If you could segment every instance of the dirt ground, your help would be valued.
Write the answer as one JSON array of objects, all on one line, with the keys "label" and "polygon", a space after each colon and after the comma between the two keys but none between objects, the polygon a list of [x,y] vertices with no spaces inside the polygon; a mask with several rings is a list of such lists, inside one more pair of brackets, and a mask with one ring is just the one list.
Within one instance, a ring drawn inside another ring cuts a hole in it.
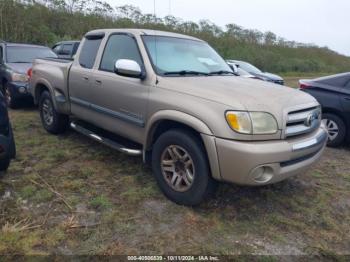
[{"label": "dirt ground", "polygon": [[0,254],[21,254],[110,255],[126,254],[151,255],[167,254],[182,255],[253,255],[315,255],[321,258],[333,258],[339,255],[350,254],[350,151],[348,147],[337,149],[327,149],[321,161],[311,171],[275,185],[258,188],[250,188],[221,184],[214,199],[196,208],[177,206],[166,199],[159,191],[149,169],[143,165],[141,159],[126,156],[94,142],[72,131],[58,137],[47,134],[42,128],[37,111],[31,108],[10,112],[17,144],[18,156],[0,182]]}]

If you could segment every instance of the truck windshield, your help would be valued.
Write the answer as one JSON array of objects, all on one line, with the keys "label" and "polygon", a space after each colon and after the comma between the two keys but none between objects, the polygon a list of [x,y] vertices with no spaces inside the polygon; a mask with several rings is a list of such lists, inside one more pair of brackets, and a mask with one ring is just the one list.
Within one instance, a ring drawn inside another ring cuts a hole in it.
[{"label": "truck windshield", "polygon": [[7,49],[7,62],[10,63],[32,63],[34,59],[43,58],[57,58],[57,55],[52,51],[48,48],[42,47],[30,47],[12,46],[8,46]]},{"label": "truck windshield", "polygon": [[223,59],[209,45],[204,42],[195,40],[171,37],[159,36],[142,36],[150,57],[157,74],[165,76],[187,75],[204,76],[219,74],[225,74],[232,75],[233,73],[231,69]]}]

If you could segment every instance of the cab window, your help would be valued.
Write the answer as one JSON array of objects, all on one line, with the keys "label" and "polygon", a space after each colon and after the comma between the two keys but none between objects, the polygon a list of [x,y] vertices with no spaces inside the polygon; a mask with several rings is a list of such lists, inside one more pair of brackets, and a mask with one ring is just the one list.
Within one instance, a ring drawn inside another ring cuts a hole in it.
[{"label": "cab window", "polygon": [[114,72],[115,62],[121,59],[127,59],[135,61],[141,66],[143,64],[141,56],[135,39],[129,35],[123,34],[115,34],[110,37],[106,45],[103,56],[101,61],[100,70],[110,72]]},{"label": "cab window", "polygon": [[95,62],[96,58],[102,39],[103,38],[98,38],[100,39],[85,39],[85,41],[79,56],[79,62],[81,66],[88,69],[92,69]]}]

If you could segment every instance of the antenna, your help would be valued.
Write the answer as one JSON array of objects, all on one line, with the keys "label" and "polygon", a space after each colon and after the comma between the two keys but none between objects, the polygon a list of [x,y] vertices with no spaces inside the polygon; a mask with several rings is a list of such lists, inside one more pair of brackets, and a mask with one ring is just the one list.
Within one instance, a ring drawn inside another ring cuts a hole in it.
[{"label": "antenna", "polygon": [[[158,59],[157,55],[158,57],[157,48],[157,35],[155,29],[154,31],[154,39],[155,55],[155,64],[157,68],[158,64]],[[156,0],[154,0],[154,23],[155,25],[157,21],[156,12]],[[156,76],[156,85],[157,85],[159,81],[158,80],[158,76]]]},{"label": "antenna", "polygon": [[155,21],[154,22],[156,21],[156,0],[154,0],[154,17]]}]

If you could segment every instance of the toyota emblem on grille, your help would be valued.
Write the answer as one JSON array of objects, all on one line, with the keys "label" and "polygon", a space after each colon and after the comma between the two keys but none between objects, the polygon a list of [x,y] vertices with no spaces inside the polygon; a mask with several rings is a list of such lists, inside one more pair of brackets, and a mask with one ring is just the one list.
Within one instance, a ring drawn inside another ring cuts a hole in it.
[{"label": "toyota emblem on grille", "polygon": [[320,113],[316,111],[312,112],[311,115],[310,113],[306,119],[304,124],[308,127],[311,127],[315,121],[317,121],[319,118]]}]

